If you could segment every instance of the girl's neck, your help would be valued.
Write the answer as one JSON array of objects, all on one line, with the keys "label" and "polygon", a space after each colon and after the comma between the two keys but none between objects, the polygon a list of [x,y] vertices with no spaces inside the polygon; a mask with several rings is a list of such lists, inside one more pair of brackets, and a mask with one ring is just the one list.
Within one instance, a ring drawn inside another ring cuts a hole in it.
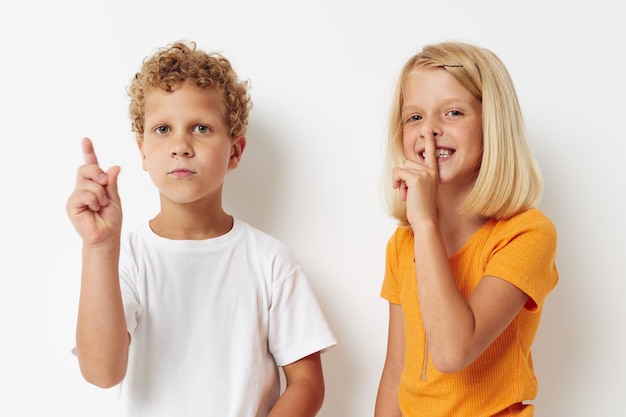
[{"label": "girl's neck", "polygon": [[438,221],[441,234],[449,256],[451,256],[455,253],[483,226],[487,219],[477,214],[464,212],[461,210],[462,204],[466,196],[464,193],[439,194],[438,209]]}]

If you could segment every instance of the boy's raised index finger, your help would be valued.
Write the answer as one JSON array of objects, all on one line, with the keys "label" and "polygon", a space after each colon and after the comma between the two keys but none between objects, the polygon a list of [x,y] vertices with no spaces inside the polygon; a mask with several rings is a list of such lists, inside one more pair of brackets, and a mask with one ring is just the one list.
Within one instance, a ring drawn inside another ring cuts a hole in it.
[{"label": "boy's raised index finger", "polygon": [[81,142],[82,150],[85,164],[98,165],[98,161],[96,156],[92,142],[89,138],[83,138]]}]

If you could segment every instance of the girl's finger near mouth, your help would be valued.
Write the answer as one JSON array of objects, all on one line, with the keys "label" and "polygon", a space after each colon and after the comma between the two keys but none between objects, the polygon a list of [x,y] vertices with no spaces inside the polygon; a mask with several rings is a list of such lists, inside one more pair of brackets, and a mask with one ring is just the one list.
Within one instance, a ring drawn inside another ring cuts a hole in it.
[{"label": "girl's finger near mouth", "polygon": [[432,132],[431,132],[426,135],[425,140],[425,149],[424,154],[425,158],[425,162],[428,167],[435,169],[438,167],[437,160],[436,147],[435,138]]}]

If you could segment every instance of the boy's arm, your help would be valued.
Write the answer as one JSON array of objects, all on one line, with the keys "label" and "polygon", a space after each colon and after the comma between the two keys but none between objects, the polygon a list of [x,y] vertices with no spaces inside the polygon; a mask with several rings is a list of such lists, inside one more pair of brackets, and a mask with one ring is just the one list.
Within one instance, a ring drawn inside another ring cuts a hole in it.
[{"label": "boy's arm", "polygon": [[126,327],[119,281],[119,260],[122,213],[117,186],[119,167],[114,167],[105,172],[99,166],[91,141],[85,138],[82,143],[83,154],[85,162],[78,170],[75,188],[69,198],[66,207],[69,218],[83,241],[81,286],[76,339],[76,350],[83,375],[89,382],[102,387],[110,387],[120,382],[125,375],[128,354],[129,338]]},{"label": "boy's arm", "polygon": [[104,388],[108,388],[120,383],[126,374],[130,338],[126,326],[118,274],[119,238],[109,244],[100,244],[96,246],[84,245],[82,255],[83,265],[76,335],[76,350],[81,371],[85,379],[94,385]]},{"label": "boy's arm", "polygon": [[315,417],[321,408],[324,398],[325,390],[320,352],[316,352],[282,368],[286,379],[286,388],[267,417]]}]

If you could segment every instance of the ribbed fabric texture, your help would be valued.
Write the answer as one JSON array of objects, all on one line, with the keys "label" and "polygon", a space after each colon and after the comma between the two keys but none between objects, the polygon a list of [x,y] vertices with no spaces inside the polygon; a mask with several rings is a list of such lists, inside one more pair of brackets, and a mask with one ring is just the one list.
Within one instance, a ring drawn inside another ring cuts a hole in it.
[{"label": "ribbed fabric texture", "polygon": [[488,349],[470,366],[458,373],[439,373],[430,361],[425,342],[426,337],[420,313],[414,257],[413,233],[410,228],[399,227],[391,237],[387,246],[386,271],[381,296],[391,302],[402,306],[405,330],[405,365],[399,392],[399,402],[404,417],[456,417],[533,416],[533,406],[524,407],[516,404],[536,398],[538,387],[532,364],[531,348],[539,323],[544,300],[558,282],[558,274],[555,263],[557,239],[555,227],[539,209],[532,209],[506,220],[488,220],[449,261],[461,293],[466,299],[483,276],[494,276],[510,282],[529,295],[529,302],[513,321]]}]

